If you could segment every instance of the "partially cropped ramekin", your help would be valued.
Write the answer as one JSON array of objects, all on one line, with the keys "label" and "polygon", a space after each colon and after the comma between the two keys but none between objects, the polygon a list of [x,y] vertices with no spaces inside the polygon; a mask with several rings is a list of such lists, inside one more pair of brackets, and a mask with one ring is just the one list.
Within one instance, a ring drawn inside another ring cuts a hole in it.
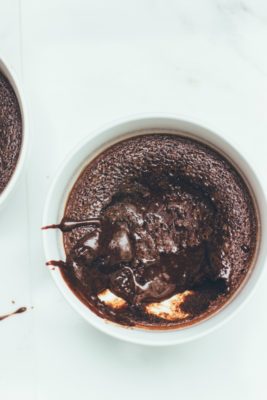
[{"label": "partially cropped ramekin", "polygon": [[[60,222],[71,187],[86,164],[98,154],[111,145],[125,138],[152,131],[161,132],[182,133],[183,135],[194,138],[207,144],[216,149],[227,158],[238,170],[246,182],[254,199],[259,219],[259,235],[255,263],[248,278],[242,287],[225,307],[201,322],[182,328],[171,330],[153,330],[125,327],[103,319],[98,316],[85,306],[67,285],[58,268],[50,271],[57,285],[66,299],[80,315],[92,325],[102,331],[122,340],[145,345],[169,345],[187,342],[207,334],[220,326],[234,315],[251,295],[259,279],[265,263],[267,246],[267,212],[265,195],[258,178],[244,156],[231,144],[226,141],[221,134],[191,119],[177,117],[176,115],[156,114],[146,114],[125,118],[105,126],[98,130],[93,132],[78,145],[68,156],[57,173],[48,194],[43,219],[43,226]],[[58,230],[45,230],[43,234],[43,238],[46,260],[64,260],[65,256],[62,235]]]},{"label": "partially cropped ramekin", "polygon": [[29,134],[28,125],[28,121],[26,108],[25,101],[22,89],[16,76],[13,70],[7,64],[0,56],[0,71],[7,79],[11,85],[14,91],[17,98],[19,104],[22,121],[22,142],[18,159],[16,165],[15,169],[9,181],[3,191],[0,195],[0,211],[3,206],[7,204],[16,186],[18,181],[22,174],[25,164],[26,157],[28,150]]}]

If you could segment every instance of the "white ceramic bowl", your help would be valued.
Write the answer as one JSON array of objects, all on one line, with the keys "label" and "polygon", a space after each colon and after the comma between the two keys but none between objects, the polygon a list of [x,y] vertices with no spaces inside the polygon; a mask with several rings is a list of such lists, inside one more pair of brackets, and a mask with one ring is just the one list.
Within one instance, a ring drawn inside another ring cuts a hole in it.
[{"label": "white ceramic bowl", "polygon": [[[58,268],[51,271],[53,277],[57,285],[65,297],[75,310],[81,314],[90,324],[104,332],[121,339],[131,342],[148,345],[168,345],[182,343],[192,340],[210,332],[232,317],[253,291],[263,269],[267,249],[266,204],[265,197],[258,179],[250,166],[238,150],[224,140],[222,136],[210,129],[196,122],[171,115],[154,114],[156,115],[143,115],[124,119],[106,126],[94,132],[91,139],[86,139],[74,149],[64,162],[57,174],[51,187],[47,199],[44,213],[43,226],[60,222],[63,215],[65,205],[70,189],[84,166],[101,151],[112,144],[126,137],[140,134],[140,130],[175,131],[182,131],[186,135],[204,142],[219,150],[222,154],[226,155],[238,169],[245,179],[255,197],[261,222],[260,231],[260,237],[255,267],[246,283],[233,300],[216,314],[197,324],[185,328],[166,331],[148,330],[124,327],[102,319],[95,314],[79,300],[65,282]],[[57,230],[42,231],[46,258],[47,261],[65,259],[61,232]]]},{"label": "white ceramic bowl", "polygon": [[25,163],[26,156],[28,148],[28,134],[29,136],[28,127],[28,122],[25,102],[22,90],[14,73],[10,67],[0,57],[0,72],[6,77],[13,88],[14,91],[18,100],[19,105],[22,118],[22,131],[23,135],[22,139],[22,143],[18,160],[14,171],[7,185],[3,191],[0,195],[0,209],[6,204],[16,185],[22,173]]}]

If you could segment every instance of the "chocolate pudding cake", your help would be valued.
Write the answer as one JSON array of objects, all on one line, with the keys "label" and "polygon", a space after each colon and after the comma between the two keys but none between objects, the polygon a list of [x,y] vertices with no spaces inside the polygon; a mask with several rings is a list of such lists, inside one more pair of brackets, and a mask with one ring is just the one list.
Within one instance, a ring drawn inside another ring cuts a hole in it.
[{"label": "chocolate pudding cake", "polygon": [[67,200],[63,219],[60,224],[47,227],[62,229],[66,256],[66,261],[52,261],[47,264],[60,267],[64,279],[76,295],[92,310],[101,317],[123,325],[157,329],[165,329],[182,327],[201,321],[221,309],[236,293],[252,269],[257,237],[257,215],[248,187],[233,165],[214,149],[193,139],[174,134],[159,133],[155,134],[144,134],[116,143],[104,151],[86,166],[76,181]]},{"label": "chocolate pudding cake", "polygon": [[11,85],[5,76],[0,72],[0,195],[8,184],[16,167],[22,143],[22,119],[19,104],[15,93]]}]

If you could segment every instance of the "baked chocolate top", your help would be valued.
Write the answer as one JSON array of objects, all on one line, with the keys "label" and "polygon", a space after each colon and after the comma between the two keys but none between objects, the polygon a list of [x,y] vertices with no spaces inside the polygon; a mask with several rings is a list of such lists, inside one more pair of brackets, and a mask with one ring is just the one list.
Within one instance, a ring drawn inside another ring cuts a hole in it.
[{"label": "baked chocolate top", "polygon": [[75,183],[68,199],[63,220],[58,226],[64,233],[66,263],[50,262],[62,266],[62,273],[69,286],[92,310],[102,317],[122,324],[161,328],[182,326],[196,322],[215,312],[223,306],[239,288],[250,269],[255,251],[257,231],[257,218],[252,199],[245,183],[237,171],[226,159],[213,149],[197,141],[177,135],[159,133],[135,137],[118,143],[107,149],[87,165]]},{"label": "baked chocolate top", "polygon": [[14,91],[11,85],[4,75],[0,71],[0,195],[7,185],[15,169],[20,152],[22,141],[22,120],[18,101]]}]

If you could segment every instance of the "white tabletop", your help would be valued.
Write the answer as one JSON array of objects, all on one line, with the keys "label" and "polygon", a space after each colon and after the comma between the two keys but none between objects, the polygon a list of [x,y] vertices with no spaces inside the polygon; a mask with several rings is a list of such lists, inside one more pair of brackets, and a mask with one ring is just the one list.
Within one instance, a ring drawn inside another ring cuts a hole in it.
[{"label": "white tabletop", "polygon": [[138,112],[153,111],[172,112],[197,117],[220,128],[227,139],[238,146],[258,172],[266,171],[262,183],[267,191],[266,157],[267,141],[267,4],[265,0],[133,0],[0,0],[0,53],[15,69],[24,87],[28,105],[31,129],[31,151],[27,168],[12,200],[1,215],[0,234],[0,315],[21,306],[34,307],[27,312],[0,322],[0,398],[4,400],[113,399],[150,399],[158,400],[170,398],[217,400],[235,400],[266,399],[267,317],[267,271],[265,272],[254,296],[238,315],[218,331],[192,343],[168,348],[149,348],[127,344],[111,338],[93,329],[73,311],[56,288],[45,266],[40,229],[44,203],[47,191],[59,164],[78,141],[97,127],[115,118]]}]

